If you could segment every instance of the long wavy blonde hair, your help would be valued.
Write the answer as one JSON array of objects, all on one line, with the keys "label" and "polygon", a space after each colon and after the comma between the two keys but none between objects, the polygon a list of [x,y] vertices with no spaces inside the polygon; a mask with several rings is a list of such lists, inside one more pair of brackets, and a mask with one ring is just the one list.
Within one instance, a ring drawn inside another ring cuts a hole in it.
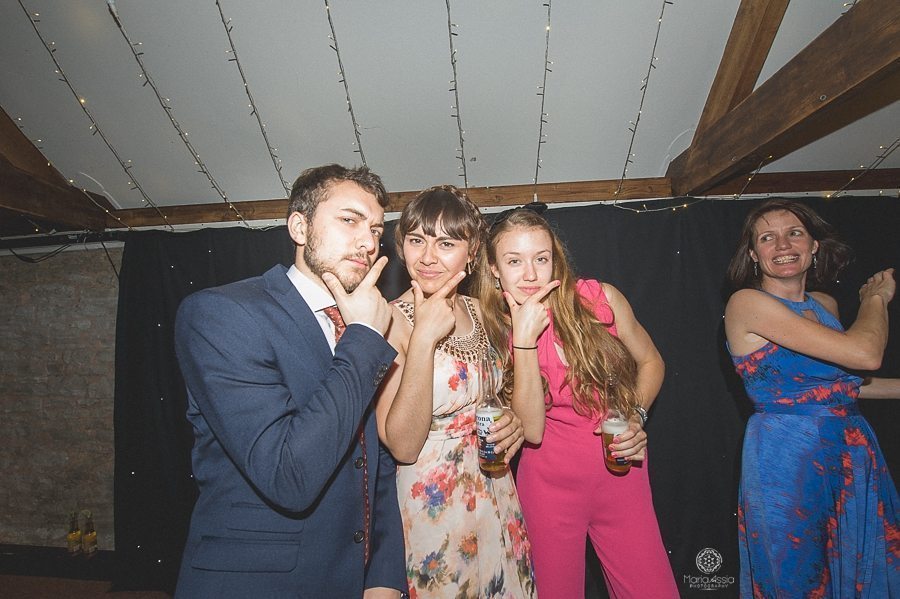
[{"label": "long wavy blonde hair", "polygon": [[480,255],[471,293],[481,301],[484,324],[490,341],[502,359],[504,372],[502,393],[507,399],[511,396],[513,381],[512,357],[509,347],[511,322],[508,305],[497,286],[490,267],[497,265],[496,249],[501,236],[511,232],[537,229],[548,232],[552,246],[552,278],[560,281],[560,286],[548,295],[544,302],[550,307],[555,331],[562,343],[568,365],[564,383],[572,388],[574,409],[580,414],[591,417],[605,414],[609,407],[617,408],[627,416],[632,414],[638,402],[636,389],[637,367],[634,359],[624,344],[608,330],[613,323],[602,323],[595,315],[590,301],[576,293],[577,279],[571,268],[563,245],[546,220],[532,210],[518,209],[499,218],[490,229],[485,249]]}]

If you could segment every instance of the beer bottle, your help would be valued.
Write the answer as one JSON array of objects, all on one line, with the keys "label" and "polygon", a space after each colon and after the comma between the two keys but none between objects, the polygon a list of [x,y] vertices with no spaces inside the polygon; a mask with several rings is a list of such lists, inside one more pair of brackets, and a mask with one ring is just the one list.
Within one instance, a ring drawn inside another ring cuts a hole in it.
[{"label": "beer bottle", "polygon": [[481,468],[487,472],[500,472],[506,469],[505,452],[495,453],[495,444],[487,441],[487,437],[490,433],[489,427],[502,417],[503,411],[496,392],[496,383],[499,379],[496,370],[498,366],[495,352],[489,348],[488,355],[481,360],[479,376],[480,381],[479,400],[476,412],[476,427],[479,444],[479,463]]},{"label": "beer bottle", "polygon": [[94,555],[98,549],[97,542],[97,534],[93,523],[92,512],[84,509],[83,514],[85,518],[84,530],[82,536],[82,549],[86,557],[90,557]]},{"label": "beer bottle", "polygon": [[70,512],[70,522],[68,532],[66,536],[68,553],[72,556],[80,554],[82,550],[82,532],[79,526],[77,510]]}]

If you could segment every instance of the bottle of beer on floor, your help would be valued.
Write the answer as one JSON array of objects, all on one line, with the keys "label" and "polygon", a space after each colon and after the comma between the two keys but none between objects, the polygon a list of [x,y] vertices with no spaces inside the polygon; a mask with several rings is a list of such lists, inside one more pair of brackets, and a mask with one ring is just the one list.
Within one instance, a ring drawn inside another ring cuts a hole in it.
[{"label": "bottle of beer on floor", "polygon": [[497,396],[496,384],[500,379],[498,373],[497,354],[489,348],[487,356],[481,360],[480,369],[480,398],[476,411],[476,427],[479,444],[479,463],[481,468],[487,472],[500,472],[506,469],[505,456],[505,451],[497,453],[493,442],[488,442],[486,437],[492,433],[489,429],[503,414],[501,405]]},{"label": "bottle of beer on floor", "polygon": [[68,553],[72,556],[80,554],[82,550],[82,532],[79,527],[78,514],[77,510],[70,512],[70,522],[68,532],[66,536]]},{"label": "bottle of beer on floor", "polygon": [[84,510],[83,513],[85,520],[84,529],[82,535],[82,549],[86,557],[90,557],[94,555],[98,549],[97,542],[97,534],[94,525],[92,514],[92,512],[88,510]]}]

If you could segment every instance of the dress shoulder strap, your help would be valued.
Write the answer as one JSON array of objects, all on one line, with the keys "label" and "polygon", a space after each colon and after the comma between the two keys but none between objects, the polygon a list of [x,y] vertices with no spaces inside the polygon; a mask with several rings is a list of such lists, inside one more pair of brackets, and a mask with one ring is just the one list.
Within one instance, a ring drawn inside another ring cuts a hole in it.
[{"label": "dress shoulder strap", "polygon": [[397,299],[390,303],[397,307],[407,320],[410,325],[414,327],[415,321],[414,310],[414,306],[412,303]]}]

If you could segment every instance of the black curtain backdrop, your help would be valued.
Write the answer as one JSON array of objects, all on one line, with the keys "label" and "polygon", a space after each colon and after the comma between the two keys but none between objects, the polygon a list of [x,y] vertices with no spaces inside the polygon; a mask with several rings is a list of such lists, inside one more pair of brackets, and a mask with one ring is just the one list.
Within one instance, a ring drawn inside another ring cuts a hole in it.
[{"label": "black curtain backdrop", "polygon": [[[578,274],[615,284],[627,297],[666,361],[667,374],[648,425],[651,484],[662,534],[682,597],[737,597],[736,499],[743,428],[752,410],[725,350],[722,318],[728,293],[725,271],[746,213],[760,201],[699,201],[683,198],[647,205],[674,209],[639,213],[604,205],[554,209],[545,213],[567,245]],[[185,417],[186,396],[173,348],[173,320],[180,301],[193,291],[260,274],[276,263],[291,264],[294,250],[283,226],[264,231],[241,228],[209,229],[190,233],[134,232],[127,234],[121,273],[117,326],[115,405],[115,527],[118,568],[114,589],[173,590],[196,490],[190,470],[191,431]],[[833,290],[845,325],[852,323],[858,306],[857,290],[874,271],[900,264],[900,200],[877,197],[849,197],[832,200],[804,199],[839,230],[858,256]],[[896,434],[900,401],[861,401],[861,408],[874,427],[895,479],[900,465],[900,439]],[[382,293],[390,300],[405,290],[408,280],[394,253],[390,222],[383,249],[392,259],[381,280]],[[900,377],[900,300],[891,304],[891,336],[880,375]],[[606,597],[600,567],[589,550],[588,597]],[[710,547],[723,558],[718,571],[704,574],[696,565],[697,554]]]}]

